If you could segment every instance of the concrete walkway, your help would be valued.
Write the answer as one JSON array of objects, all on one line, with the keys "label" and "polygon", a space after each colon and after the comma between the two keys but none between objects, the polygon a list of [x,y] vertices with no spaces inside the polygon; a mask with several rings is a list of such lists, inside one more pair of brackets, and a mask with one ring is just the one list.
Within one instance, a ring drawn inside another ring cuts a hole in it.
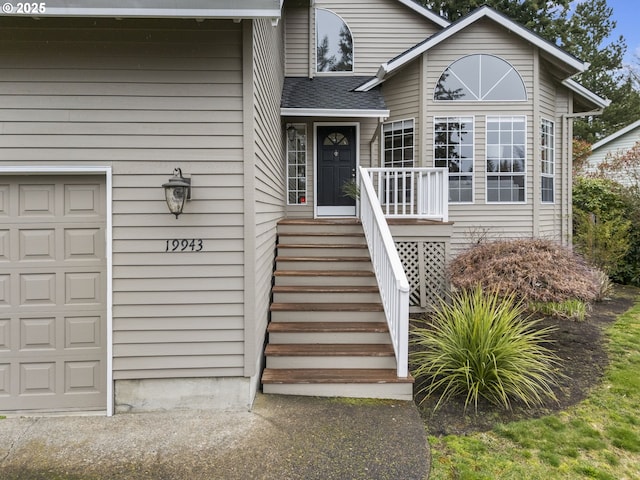
[{"label": "concrete walkway", "polygon": [[125,414],[113,416],[17,417],[0,420],[0,478],[4,480],[70,480],[117,479],[264,480],[342,480],[365,479],[396,480],[426,480],[429,469],[429,452],[423,423],[414,404],[410,402],[332,399],[263,395],[259,395],[251,412],[175,411],[161,413]]}]

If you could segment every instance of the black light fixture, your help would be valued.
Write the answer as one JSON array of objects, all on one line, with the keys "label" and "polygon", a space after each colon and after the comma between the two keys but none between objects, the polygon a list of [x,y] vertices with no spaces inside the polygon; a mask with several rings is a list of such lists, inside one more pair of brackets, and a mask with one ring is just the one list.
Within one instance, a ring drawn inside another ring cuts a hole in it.
[{"label": "black light fixture", "polygon": [[297,131],[296,127],[294,125],[290,124],[289,124],[286,130],[289,141],[294,141],[296,137]]},{"label": "black light fixture", "polygon": [[162,185],[165,191],[165,196],[167,204],[171,213],[175,215],[177,219],[182,212],[186,201],[191,199],[191,178],[183,178],[181,168],[175,168],[173,177],[170,178],[167,183]]}]

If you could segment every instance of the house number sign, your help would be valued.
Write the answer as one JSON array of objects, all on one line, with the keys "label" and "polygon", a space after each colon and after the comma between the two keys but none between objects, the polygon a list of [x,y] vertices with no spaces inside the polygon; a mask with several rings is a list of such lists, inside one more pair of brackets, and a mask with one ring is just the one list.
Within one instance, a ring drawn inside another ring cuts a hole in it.
[{"label": "house number sign", "polygon": [[166,242],[166,247],[165,252],[173,253],[176,252],[199,252],[203,250],[204,244],[203,239],[167,239]]}]

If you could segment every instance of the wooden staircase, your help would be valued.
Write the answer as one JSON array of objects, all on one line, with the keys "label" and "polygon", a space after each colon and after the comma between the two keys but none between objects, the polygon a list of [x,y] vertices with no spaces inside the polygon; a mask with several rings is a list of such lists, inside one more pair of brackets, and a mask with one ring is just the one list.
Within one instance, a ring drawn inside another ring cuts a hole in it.
[{"label": "wooden staircase", "polygon": [[270,323],[268,327],[269,340],[265,350],[266,366],[262,378],[264,392],[280,394],[377,398],[412,399],[413,378],[397,378],[395,356],[362,228],[357,219],[334,220],[282,220],[278,226],[278,246]]}]

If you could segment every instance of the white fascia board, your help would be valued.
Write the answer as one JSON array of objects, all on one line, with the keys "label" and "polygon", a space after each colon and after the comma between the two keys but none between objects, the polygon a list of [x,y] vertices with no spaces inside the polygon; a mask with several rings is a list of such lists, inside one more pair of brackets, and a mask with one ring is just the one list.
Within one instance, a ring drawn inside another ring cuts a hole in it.
[{"label": "white fascia board", "polygon": [[592,151],[597,149],[610,142],[633,130],[640,127],[640,120],[639,120],[621,129],[607,137],[592,145]]},{"label": "white fascia board", "polygon": [[62,0],[50,0],[46,2],[29,4],[28,10],[23,7],[28,3],[7,2],[0,11],[2,16],[53,17],[65,16],[72,17],[104,17],[127,18],[225,18],[234,19],[267,18],[281,18],[281,12],[282,0],[245,0],[239,5],[233,0],[225,0],[219,1],[214,5],[206,0],[138,0],[133,6],[131,1],[125,0],[86,0],[82,1]]},{"label": "white fascia board", "polygon": [[281,116],[286,117],[332,117],[347,118],[351,117],[356,118],[388,118],[390,114],[390,110],[369,110],[347,109],[315,109],[281,108]]},{"label": "white fascia board", "polygon": [[[478,9],[442,30],[407,52],[386,63],[386,73],[391,73],[410,62],[424,53],[482,18],[489,18],[544,51],[561,61],[569,65],[580,73],[586,70],[590,64],[583,62],[513,21],[489,7],[485,6]],[[371,81],[366,84],[369,90],[384,81],[384,76],[376,82]],[[364,85],[356,90],[363,91]]]},{"label": "white fascia board", "polygon": [[399,2],[440,26],[444,28],[451,24],[449,21],[437,14],[431,10],[424,7],[418,4],[412,0],[398,0]]},{"label": "white fascia board", "polygon": [[570,79],[562,80],[562,84],[575,93],[588,100],[598,107],[601,108],[605,108],[610,105],[611,101],[603,98],[581,85],[574,80]]}]

